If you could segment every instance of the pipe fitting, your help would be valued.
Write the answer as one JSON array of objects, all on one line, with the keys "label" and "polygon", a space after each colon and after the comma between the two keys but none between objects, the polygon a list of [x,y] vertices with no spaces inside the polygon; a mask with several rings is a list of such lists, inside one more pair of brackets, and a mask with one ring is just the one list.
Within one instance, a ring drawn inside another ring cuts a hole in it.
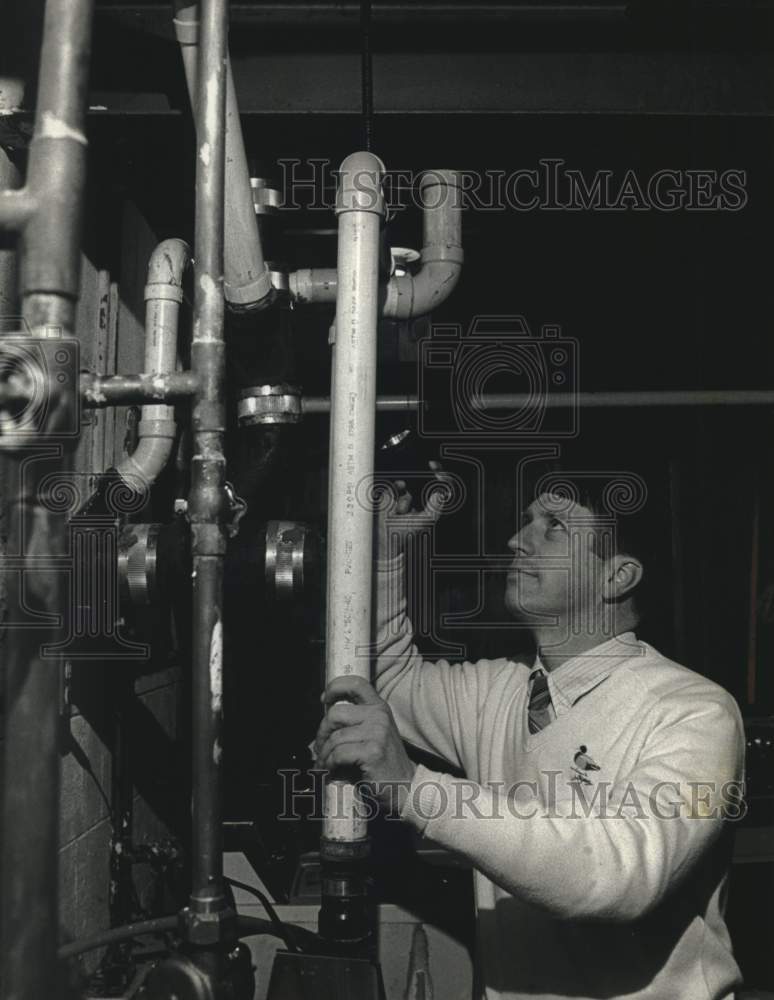
[{"label": "pipe fitting", "polygon": [[297,270],[288,274],[288,284],[291,300],[300,305],[336,302],[337,272],[335,268],[319,268],[311,269],[307,268]]},{"label": "pipe fitting", "polygon": [[423,245],[421,255],[421,267],[417,274],[394,275],[387,285],[382,315],[389,318],[408,319],[429,313],[443,303],[455,288],[460,276],[464,255],[461,236],[461,216],[463,196],[460,173],[449,170],[433,170],[425,173],[420,184],[420,192],[423,204]]},{"label": "pipe fitting", "polygon": [[[191,258],[190,248],[183,240],[173,238],[162,241],[154,250],[149,260],[144,296],[146,304],[146,326],[145,367],[147,372],[161,376],[173,373],[176,368],[179,309],[183,299],[183,277]],[[176,434],[174,406],[149,404],[142,407],[142,417],[138,429],[139,440],[135,451],[119,464],[117,472],[134,490],[139,482],[145,491],[153,484],[170,459]]]},{"label": "pipe fitting", "polygon": [[266,424],[298,424],[302,418],[301,396],[299,388],[285,384],[252,386],[240,390],[240,398],[237,405],[238,419],[240,426],[248,426]]},{"label": "pipe fitting", "polygon": [[382,187],[385,165],[376,155],[366,152],[357,152],[346,157],[339,169],[335,211],[337,215],[348,212],[368,212],[385,217],[385,205]]},{"label": "pipe fitting", "polygon": [[[423,205],[423,245],[420,257],[421,265],[417,273],[393,274],[382,288],[381,317],[393,319],[409,319],[428,314],[447,299],[458,283],[464,258],[461,235],[461,213],[463,205],[463,192],[460,173],[452,170],[439,169],[425,172],[419,186]],[[342,165],[342,187],[337,196],[337,214],[349,211],[379,211],[379,203],[373,178],[380,160],[370,154],[359,153],[347,158]],[[288,281],[291,298],[296,304],[332,303],[336,301],[339,277],[336,269],[301,269],[290,274]]]}]

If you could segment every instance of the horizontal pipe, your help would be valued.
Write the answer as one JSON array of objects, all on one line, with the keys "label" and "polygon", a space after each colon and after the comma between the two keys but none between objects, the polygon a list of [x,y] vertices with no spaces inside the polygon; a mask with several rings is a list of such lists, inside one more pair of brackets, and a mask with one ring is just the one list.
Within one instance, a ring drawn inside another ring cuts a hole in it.
[{"label": "horizontal pipe", "polygon": [[82,405],[88,409],[97,409],[122,405],[139,405],[147,403],[162,403],[193,396],[199,389],[199,378],[194,372],[177,372],[165,374],[158,373],[104,376],[89,374],[80,374],[80,390]]},{"label": "horizontal pipe", "polygon": [[17,190],[8,190],[0,192],[0,230],[17,232],[23,229],[36,210],[37,200],[26,188]]},{"label": "horizontal pipe", "polygon": [[[541,398],[539,405],[548,408],[565,408],[571,406],[582,408],[685,407],[742,406],[774,406],[774,390],[635,390],[630,391],[590,392],[575,394],[549,395]],[[518,410],[527,406],[537,408],[535,397],[528,394],[488,394],[470,402],[471,409],[493,410],[504,409]],[[376,407],[378,411],[391,412],[419,410],[420,404],[419,397],[410,395],[377,396]],[[331,406],[329,397],[308,396],[301,399],[302,413],[311,415],[329,413]]]},{"label": "horizontal pipe", "polygon": [[[415,24],[423,22],[444,23],[531,21],[619,21],[626,17],[629,4],[620,2],[600,3],[459,3],[374,3],[372,11],[372,21],[382,24]],[[342,27],[359,24],[360,6],[358,3],[267,3],[255,4],[231,3],[231,25],[290,26],[303,27],[327,25]],[[149,5],[129,4],[117,4],[103,11],[103,15],[131,14],[136,20],[139,8],[144,16],[153,16],[158,8]]]}]

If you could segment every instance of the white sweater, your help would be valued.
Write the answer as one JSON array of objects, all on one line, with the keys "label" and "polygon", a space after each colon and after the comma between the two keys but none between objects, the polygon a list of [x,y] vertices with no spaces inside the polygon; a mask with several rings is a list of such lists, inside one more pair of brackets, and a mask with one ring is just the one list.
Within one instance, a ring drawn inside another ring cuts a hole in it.
[{"label": "white sweater", "polygon": [[475,868],[480,994],[488,1000],[550,1000],[618,998],[661,1000],[728,1000],[741,982],[723,917],[732,824],[743,770],[744,736],[738,705],[719,685],[669,660],[629,633],[562,664],[548,679],[557,718],[536,735],[527,728],[528,679],[533,666],[504,658],[456,664],[423,661],[414,644],[404,594],[401,558],[378,567],[376,687],[391,707],[404,739],[463,768],[463,780],[419,766],[402,816],[423,835],[466,858]]}]

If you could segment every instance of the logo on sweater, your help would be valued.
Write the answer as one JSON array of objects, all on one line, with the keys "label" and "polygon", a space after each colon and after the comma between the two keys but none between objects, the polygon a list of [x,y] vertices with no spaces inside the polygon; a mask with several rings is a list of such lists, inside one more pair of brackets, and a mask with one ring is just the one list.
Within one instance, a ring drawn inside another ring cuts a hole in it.
[{"label": "logo on sweater", "polygon": [[572,769],[574,776],[570,782],[580,784],[591,784],[592,782],[585,772],[596,771],[600,771],[600,766],[593,759],[590,755],[586,746],[582,744],[574,756]]}]

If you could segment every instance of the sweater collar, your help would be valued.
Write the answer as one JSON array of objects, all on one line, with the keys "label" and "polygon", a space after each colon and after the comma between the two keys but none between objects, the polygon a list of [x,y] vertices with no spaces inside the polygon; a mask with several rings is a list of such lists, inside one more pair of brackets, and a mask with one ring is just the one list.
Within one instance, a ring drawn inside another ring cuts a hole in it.
[{"label": "sweater collar", "polygon": [[[566,661],[552,671],[547,671],[537,654],[529,676],[530,683],[536,671],[541,670],[548,676],[549,689],[554,707],[568,709],[583,696],[609,676],[617,666],[637,655],[641,655],[642,649],[633,630],[616,636]],[[629,646],[628,651],[622,647]]]}]

